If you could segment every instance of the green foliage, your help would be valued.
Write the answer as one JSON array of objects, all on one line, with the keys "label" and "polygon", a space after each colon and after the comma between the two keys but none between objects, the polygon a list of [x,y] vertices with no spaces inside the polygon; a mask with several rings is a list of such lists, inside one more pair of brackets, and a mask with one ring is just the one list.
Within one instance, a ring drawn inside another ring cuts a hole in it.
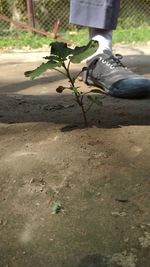
[{"label": "green foliage", "polygon": [[[73,53],[73,49],[69,48],[66,43],[60,42],[54,42],[50,44],[51,48],[51,54],[52,56],[54,55],[58,58],[58,62],[60,59],[60,61],[62,60],[63,61],[67,59],[67,56],[69,56]],[[51,57],[51,56],[49,57],[50,59]]]},{"label": "green foliage", "polygon": [[[8,31],[8,26],[5,32],[2,30],[1,23],[0,25],[0,36],[1,34],[2,38],[0,38],[0,48],[7,48],[7,47],[11,49],[14,48],[20,48],[18,49],[26,48],[30,49],[31,48],[35,49],[49,44],[54,39],[50,39],[46,37],[40,36],[36,34],[26,33],[22,33],[19,31],[13,32],[11,33]],[[9,26],[8,24],[6,25]]]},{"label": "green foliage", "polygon": [[29,71],[25,72],[25,76],[27,77],[31,77],[29,78],[34,79],[42,74],[49,69],[54,69],[56,67],[61,67],[61,63],[53,60],[48,61],[47,63],[43,63],[38,67],[34,70]]},{"label": "green foliage", "polygon": [[[4,22],[0,22],[0,35],[2,36],[0,39],[0,48],[6,48],[10,49],[14,48],[23,49],[31,49],[31,48],[35,49],[40,48],[44,46],[48,46],[50,42],[53,42],[53,39],[50,39],[46,37],[40,36],[36,34],[27,33],[19,32],[21,31],[11,33],[8,31],[9,27],[8,23],[5,23],[5,31],[3,31]],[[125,44],[137,42],[138,43],[145,43],[149,41],[150,41],[150,27],[144,25],[137,28],[131,28],[131,26],[124,29],[122,27],[118,26],[117,31],[116,29],[113,33],[113,43],[127,43]],[[88,33],[87,29],[82,29],[82,30],[74,32],[74,34],[70,35],[68,31],[64,37],[67,39],[71,41],[75,44],[79,46],[81,46],[88,42]]]},{"label": "green foliage", "polygon": [[[53,55],[58,56],[58,60],[63,60],[61,61],[67,60],[67,57],[69,57],[70,61],[73,63],[79,63],[85,58],[89,56],[95,52],[98,46],[97,42],[93,41],[90,41],[88,44],[80,47],[77,46],[73,49],[69,48],[66,43],[59,42],[55,42],[51,44],[51,55]],[[48,57],[51,58],[51,57],[52,56]]]},{"label": "green foliage", "polygon": [[60,212],[62,208],[61,202],[57,200],[56,202],[55,200],[52,204],[52,214],[56,214]]},{"label": "green foliage", "polygon": [[90,41],[86,46],[78,47],[79,46],[75,47],[73,55],[73,57],[71,57],[71,62],[74,63],[79,63],[84,59],[88,57],[94,53],[97,49],[98,47],[98,43],[94,41]]},{"label": "green foliage", "polygon": [[73,49],[69,48],[66,43],[60,42],[55,42],[51,43],[51,52],[50,56],[45,57],[46,61],[47,60],[49,61],[46,63],[42,63],[40,66],[33,70],[25,72],[25,76],[30,78],[33,79],[39,76],[49,69],[56,69],[54,68],[63,66],[64,67],[65,62],[69,57],[70,62],[75,63],[80,63],[86,56],[90,56],[92,53],[96,51],[98,45],[97,42],[93,41],[90,41],[86,46],[78,47],[78,46]]},{"label": "green foliage", "polygon": [[145,43],[150,41],[150,27],[143,26],[143,27],[136,28],[132,28],[128,29],[129,28],[123,29],[118,27],[118,28],[113,34],[113,43],[126,43],[124,44],[133,43],[137,43],[135,44],[142,43],[146,44]]},{"label": "green foliage", "polygon": [[[86,126],[88,125],[87,121],[87,117],[86,115],[88,111],[89,111],[93,104],[100,105],[102,104],[100,98],[95,95],[87,95],[93,92],[94,93],[100,93],[100,90],[96,89],[85,93],[79,91],[79,86],[78,88],[75,84],[76,80],[81,73],[82,71],[86,71],[86,68],[84,68],[74,77],[73,78],[70,72],[70,63],[80,63],[84,58],[89,56],[94,53],[97,49],[98,44],[94,41],[90,41],[87,45],[80,47],[76,46],[74,49],[67,46],[67,44],[62,42],[55,42],[51,43],[51,52],[49,56],[45,57],[46,60],[48,60],[47,63],[43,63],[38,67],[36,69],[25,72],[25,76],[30,78],[33,79],[39,76],[49,69],[54,69],[62,74],[66,77],[68,78],[70,86],[69,87],[65,87],[61,85],[56,88],[56,92],[61,93],[66,89],[70,89],[75,96],[75,99],[81,109],[84,121],[84,125]],[[87,97],[90,102],[90,103],[87,108],[85,106],[84,99],[86,95]]]}]

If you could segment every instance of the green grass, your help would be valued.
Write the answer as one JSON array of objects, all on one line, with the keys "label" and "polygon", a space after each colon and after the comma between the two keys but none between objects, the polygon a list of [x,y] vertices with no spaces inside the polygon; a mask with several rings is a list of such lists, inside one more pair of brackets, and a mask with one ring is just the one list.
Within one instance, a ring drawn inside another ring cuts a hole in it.
[{"label": "green grass", "polygon": [[148,43],[146,42],[150,41],[150,27],[146,26],[146,27],[133,28],[125,29],[118,28],[115,32],[114,30],[113,38],[113,42],[116,43],[127,43],[125,44],[132,43]]},{"label": "green grass", "polygon": [[[127,43],[125,44],[132,43],[148,43],[146,42],[150,41],[150,27],[146,26],[147,27],[132,28],[126,29],[122,29],[118,27],[113,33],[113,43]],[[79,45],[82,45],[87,43],[88,39],[88,30],[86,29],[84,30],[80,30],[79,32],[72,32],[71,36],[68,31],[67,35],[66,33],[66,38],[73,41],[74,42]],[[74,33],[74,35],[72,34]]]},{"label": "green grass", "polygon": [[66,32],[65,36],[64,37],[69,40],[78,45],[83,45],[87,43],[89,39],[88,29],[81,29],[83,30],[75,31],[70,31]]},{"label": "green grass", "polygon": [[[19,34],[8,36],[4,36],[0,38],[0,48],[14,47],[20,49],[26,47],[32,48],[34,49],[42,47],[43,45],[47,45],[53,41],[55,40],[51,39],[50,39],[46,37],[42,37],[38,35],[34,34],[26,33],[19,33]],[[142,26],[144,27],[135,28],[123,29],[119,27],[117,29],[113,34],[113,43],[147,43],[150,39],[150,27],[146,26]],[[88,41],[88,31],[87,29],[83,29],[81,30],[75,31],[63,33],[59,34],[63,37],[71,41],[77,45],[83,45],[87,43]]]},{"label": "green grass", "polygon": [[49,38],[42,36],[44,37],[34,34],[26,33],[22,33],[20,34],[11,34],[11,36],[5,36],[0,38],[0,48],[5,48],[9,47],[11,48],[15,48],[22,49],[20,48],[28,47],[34,49],[42,47],[43,45],[47,45],[51,43],[54,40]]}]

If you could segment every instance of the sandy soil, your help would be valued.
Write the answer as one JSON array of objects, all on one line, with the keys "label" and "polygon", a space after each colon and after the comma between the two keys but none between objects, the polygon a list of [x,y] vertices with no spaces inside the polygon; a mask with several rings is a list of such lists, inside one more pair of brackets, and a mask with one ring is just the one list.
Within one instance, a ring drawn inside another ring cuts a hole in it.
[{"label": "sandy soil", "polygon": [[[103,105],[92,109],[88,115],[89,125],[88,129],[83,127],[81,114],[70,93],[60,95],[55,92],[56,86],[68,83],[60,75],[54,72],[48,73],[34,81],[30,81],[24,77],[23,72],[37,66],[41,58],[40,54],[29,55],[25,53],[12,55],[8,53],[1,55],[0,72],[0,179],[1,186],[0,199],[0,267],[7,267],[102,267],[149,267],[150,259],[150,196],[149,192],[150,182],[150,99],[134,100],[122,100],[106,96],[102,98]],[[150,77],[150,55],[131,55],[124,58],[127,65]],[[52,214],[52,203],[58,199],[63,207],[58,214]],[[81,88],[86,90],[89,88],[80,81],[78,83]],[[81,66],[73,66],[73,72],[78,71]]]}]

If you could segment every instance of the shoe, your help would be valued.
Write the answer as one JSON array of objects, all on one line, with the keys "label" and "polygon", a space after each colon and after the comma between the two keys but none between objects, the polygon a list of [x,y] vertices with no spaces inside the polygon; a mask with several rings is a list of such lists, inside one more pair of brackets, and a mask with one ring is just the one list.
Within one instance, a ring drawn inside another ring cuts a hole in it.
[{"label": "shoe", "polygon": [[103,92],[110,95],[114,97],[123,98],[140,98],[148,96],[150,93],[150,80],[144,77],[133,72],[122,64],[121,60],[122,56],[118,54],[114,55],[109,51],[104,51],[104,53],[98,55],[94,58],[91,61],[87,62],[87,67],[83,74],[83,80],[86,84],[95,86],[100,87]]}]

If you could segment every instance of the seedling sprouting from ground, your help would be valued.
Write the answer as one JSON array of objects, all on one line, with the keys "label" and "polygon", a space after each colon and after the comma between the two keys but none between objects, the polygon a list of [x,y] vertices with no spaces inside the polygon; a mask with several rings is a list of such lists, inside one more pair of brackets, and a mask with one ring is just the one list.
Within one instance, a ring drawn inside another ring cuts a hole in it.
[{"label": "seedling sprouting from ground", "polygon": [[62,206],[60,202],[61,201],[56,200],[58,201],[54,201],[52,204],[52,214],[56,214],[60,212],[62,208]]},{"label": "seedling sprouting from ground", "polygon": [[[61,85],[55,90],[59,93],[63,93],[62,92],[67,89],[71,90],[75,97],[75,99],[81,109],[84,121],[85,128],[87,126],[88,126],[87,118],[87,114],[88,112],[91,108],[93,104],[101,105],[102,103],[97,95],[93,94],[94,93],[98,93],[102,92],[99,89],[91,90],[85,93],[82,92],[79,87],[76,86],[76,81],[81,73],[84,71],[84,67],[76,76],[72,76],[70,69],[70,63],[79,63],[84,59],[95,52],[97,48],[97,43],[93,42],[95,41],[91,41],[85,46],[80,47],[76,47],[73,49],[68,47],[66,43],[59,42],[55,42],[50,45],[51,47],[51,55],[44,58],[48,61],[46,63],[42,63],[40,66],[33,70],[25,72],[25,76],[30,78],[33,79],[39,76],[49,69],[53,69],[59,72],[65,76],[68,80],[69,84],[68,88]],[[88,100],[88,104],[86,103],[85,102],[85,96]]]}]

